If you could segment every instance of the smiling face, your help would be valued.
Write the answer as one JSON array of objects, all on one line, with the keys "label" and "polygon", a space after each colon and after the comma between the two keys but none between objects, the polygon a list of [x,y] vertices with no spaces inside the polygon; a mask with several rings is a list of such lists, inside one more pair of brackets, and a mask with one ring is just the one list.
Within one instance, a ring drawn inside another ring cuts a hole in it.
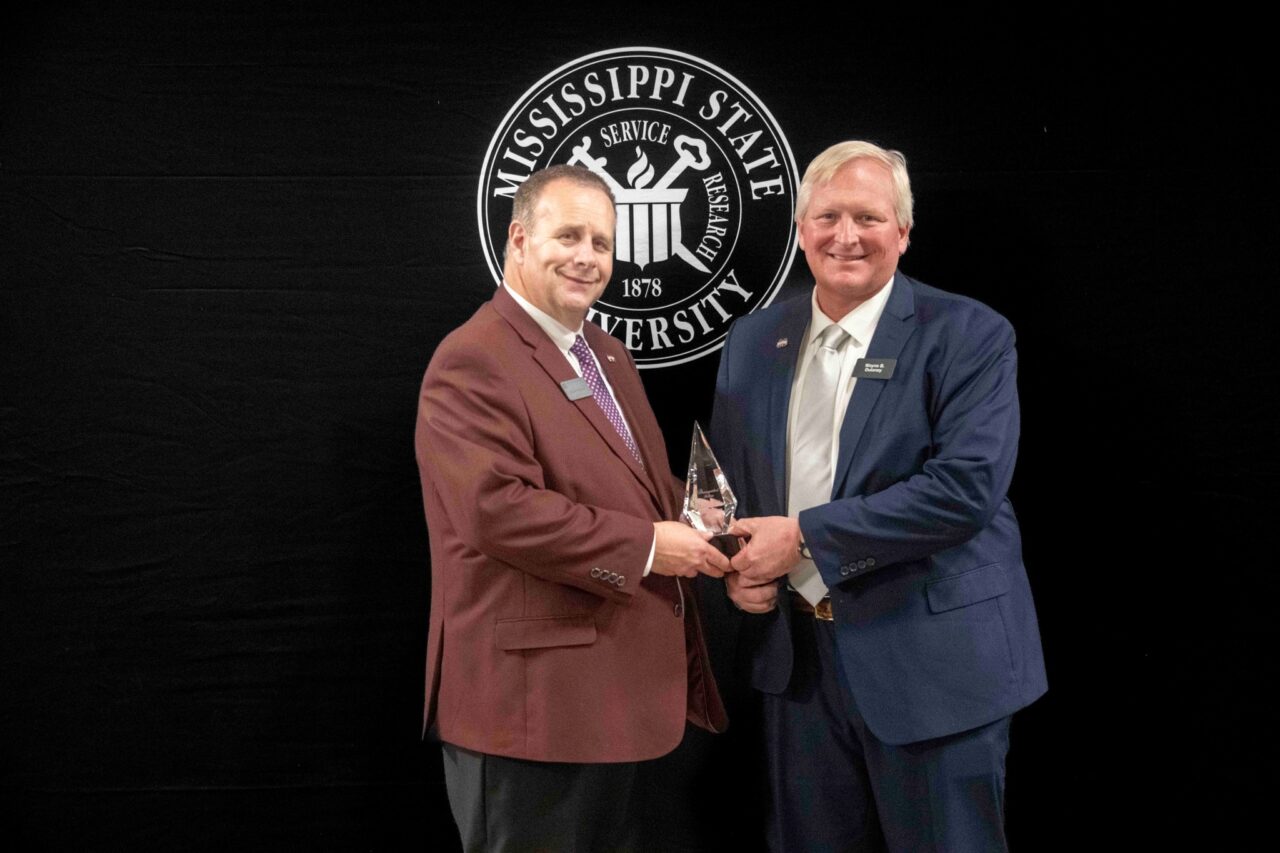
[{"label": "smiling face", "polygon": [[894,188],[890,170],[873,159],[855,159],[842,166],[827,183],[814,187],[807,208],[799,219],[798,239],[816,283],[819,306],[828,317],[837,320],[877,293],[895,273],[899,257],[906,251],[910,227],[900,225],[895,210]]},{"label": "smiling face", "polygon": [[531,227],[514,220],[509,227],[509,246],[505,277],[508,284],[530,302],[569,329],[577,329],[584,321],[588,310],[607,285],[612,271],[615,214],[612,200],[601,190],[569,180],[562,179],[546,184],[534,205]]}]

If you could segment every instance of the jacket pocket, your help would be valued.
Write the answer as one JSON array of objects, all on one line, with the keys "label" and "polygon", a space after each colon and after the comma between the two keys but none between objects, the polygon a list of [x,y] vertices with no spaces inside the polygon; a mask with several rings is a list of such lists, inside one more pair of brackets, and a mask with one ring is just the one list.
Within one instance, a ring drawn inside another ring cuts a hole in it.
[{"label": "jacket pocket", "polygon": [[529,617],[499,620],[495,626],[495,642],[498,648],[504,650],[520,650],[564,646],[587,645],[594,643],[597,635],[594,619],[591,614],[563,616]]},{"label": "jacket pocket", "polygon": [[933,613],[940,613],[994,598],[1006,593],[1009,588],[1008,576],[1002,565],[995,563],[965,572],[961,574],[937,580],[926,584],[926,594],[929,610]]}]

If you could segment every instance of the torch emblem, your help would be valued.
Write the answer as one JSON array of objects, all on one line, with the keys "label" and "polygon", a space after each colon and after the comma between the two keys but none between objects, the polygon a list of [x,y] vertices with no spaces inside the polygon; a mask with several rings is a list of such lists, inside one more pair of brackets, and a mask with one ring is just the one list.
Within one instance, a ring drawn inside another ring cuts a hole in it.
[{"label": "torch emblem", "polygon": [[711,272],[684,244],[679,209],[689,190],[670,186],[686,169],[705,170],[711,162],[705,141],[679,134],[672,143],[678,158],[652,187],[648,186],[656,172],[643,151],[637,146],[637,161],[628,169],[627,178],[632,187],[624,187],[605,170],[607,159],[590,154],[591,137],[583,136],[580,145],[574,146],[568,164],[582,164],[603,179],[612,188],[616,201],[617,221],[615,239],[615,253],[618,260],[632,262],[642,269],[650,263],[663,261],[674,255],[702,273]]}]

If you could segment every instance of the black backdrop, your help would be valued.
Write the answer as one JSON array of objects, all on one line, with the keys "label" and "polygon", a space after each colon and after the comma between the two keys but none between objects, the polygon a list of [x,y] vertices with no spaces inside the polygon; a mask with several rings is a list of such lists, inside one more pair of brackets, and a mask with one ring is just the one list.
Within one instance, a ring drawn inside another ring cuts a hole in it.
[{"label": "black backdrop", "polygon": [[[477,174],[489,138],[511,104],[544,73],[594,50],[642,44],[687,51],[731,71],[771,107],[801,163],[840,138],[866,137],[907,152],[919,219],[903,268],[919,279],[980,298],[1010,318],[1019,332],[1024,434],[1014,489],[1045,641],[1052,690],[1015,720],[1008,808],[1010,839],[1022,850],[1180,840],[1232,846],[1269,804],[1275,752],[1263,689],[1275,680],[1275,560],[1254,552],[1276,509],[1275,363],[1268,340],[1276,308],[1272,50],[1238,18],[1233,29],[1120,25],[1081,10],[1027,27],[974,13],[921,33],[923,13],[835,16],[800,8],[756,18],[697,11],[666,19],[649,10],[361,11],[354,5],[132,4],[126,13],[83,4],[4,26],[0,123],[0,607],[3,830],[25,849],[416,849],[454,844],[435,749],[418,741],[430,567],[411,443],[418,382],[435,345],[491,291],[473,216]],[[758,848],[750,701],[728,675],[739,725],[720,740],[694,736],[669,760],[668,821],[656,829],[660,849]],[[643,375],[676,460],[682,458],[692,418],[707,418],[717,357]]]}]

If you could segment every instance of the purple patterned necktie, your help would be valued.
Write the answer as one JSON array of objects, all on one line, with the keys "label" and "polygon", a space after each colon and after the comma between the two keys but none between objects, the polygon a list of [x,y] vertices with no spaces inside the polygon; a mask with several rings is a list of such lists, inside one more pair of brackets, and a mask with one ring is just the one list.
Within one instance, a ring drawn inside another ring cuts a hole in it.
[{"label": "purple patterned necktie", "polygon": [[614,400],[600,375],[590,349],[583,336],[577,335],[569,351],[577,358],[581,370],[582,376],[591,390],[593,398],[626,445],[636,460],[643,467],[638,449]]}]

